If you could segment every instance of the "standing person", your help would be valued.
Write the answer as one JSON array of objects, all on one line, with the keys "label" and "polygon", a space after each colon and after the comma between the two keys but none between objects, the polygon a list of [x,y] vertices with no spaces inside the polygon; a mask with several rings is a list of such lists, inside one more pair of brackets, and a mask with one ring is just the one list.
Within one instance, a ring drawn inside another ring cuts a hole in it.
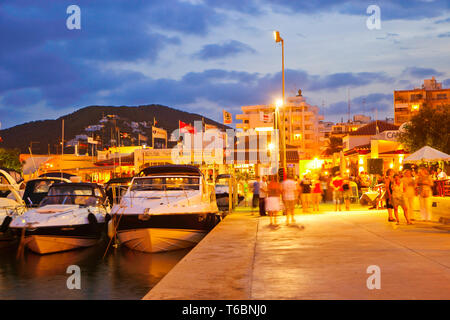
[{"label": "standing person", "polygon": [[302,203],[303,212],[309,212],[309,206],[311,195],[311,185],[312,183],[310,179],[308,174],[305,174],[303,180],[301,181],[302,193],[301,197]]},{"label": "standing person", "polygon": [[410,221],[414,221],[414,200],[416,196],[416,183],[410,169],[408,169],[404,171],[404,175],[402,179],[403,184],[405,191],[404,196],[407,208]]},{"label": "standing person", "polygon": [[436,179],[437,187],[437,195],[442,197],[445,196],[445,182],[447,179],[447,174],[440,168],[438,168],[437,171]]},{"label": "standing person", "polygon": [[297,199],[297,203],[300,207],[301,204],[303,209],[303,204],[301,202],[302,200],[303,188],[301,184],[301,180],[299,176],[296,181],[297,181],[298,189]]},{"label": "standing person", "polygon": [[321,184],[322,196],[322,202],[325,203],[326,203],[327,199],[328,180],[328,176],[327,175],[325,176],[321,176],[320,180]]},{"label": "standing person", "polygon": [[319,204],[321,200],[322,193],[322,189],[321,182],[318,178],[317,174],[314,178],[313,182],[312,199],[313,212],[315,211],[319,212]]},{"label": "standing person", "polygon": [[331,181],[330,186],[332,187],[333,193],[333,200],[335,204],[335,211],[337,212],[339,207],[339,211],[341,211],[341,204],[343,200],[343,179],[340,175],[340,171],[337,171],[335,175]]},{"label": "standing person", "polygon": [[393,188],[392,190],[393,184],[393,177],[395,173],[393,169],[389,169],[386,171],[385,184],[385,190],[386,190],[385,194],[386,202],[386,207],[388,211],[388,216],[389,214],[388,220],[389,222],[393,222],[397,220],[393,218],[393,211],[394,207],[392,203],[392,196]]},{"label": "standing person", "polygon": [[244,199],[245,207],[249,206],[248,205],[248,196],[249,188],[247,180],[244,180],[243,185]]},{"label": "standing person", "polygon": [[269,214],[270,220],[270,225],[277,224],[277,213],[281,210],[280,201],[281,188],[276,175],[272,175],[270,181],[268,185],[268,196],[266,200],[266,209]]},{"label": "standing person", "polygon": [[433,181],[427,169],[423,167],[419,169],[419,175],[417,180],[417,184],[419,189],[419,196],[420,210],[423,220],[427,221],[431,220],[431,201]]},{"label": "standing person", "polygon": [[398,215],[398,207],[401,206],[403,210],[408,225],[412,224],[409,217],[409,212],[405,199],[405,188],[399,174],[395,174],[393,178],[394,180],[392,186],[392,203],[394,208],[394,212],[397,223],[397,224],[401,224],[400,223]]},{"label": "standing person", "polygon": [[345,204],[346,211],[350,211],[350,200],[352,192],[350,186],[350,179],[348,175],[347,174],[343,180],[342,188],[343,192],[343,197]]},{"label": "standing person", "polygon": [[259,210],[260,216],[266,216],[266,212],[265,203],[267,195],[267,186],[266,177],[264,176],[263,175],[260,182],[259,191]]},{"label": "standing person", "polygon": [[283,195],[284,206],[286,211],[286,224],[289,225],[289,217],[291,217],[291,222],[295,224],[295,217],[294,219],[295,209],[295,204],[297,200],[297,193],[298,189],[297,184],[292,178],[292,175],[288,174],[287,179],[282,182],[281,187]]},{"label": "standing person", "polygon": [[253,191],[252,204],[252,214],[256,207],[259,207],[260,188],[260,185],[259,176],[256,176],[256,180],[253,183],[252,187]]}]

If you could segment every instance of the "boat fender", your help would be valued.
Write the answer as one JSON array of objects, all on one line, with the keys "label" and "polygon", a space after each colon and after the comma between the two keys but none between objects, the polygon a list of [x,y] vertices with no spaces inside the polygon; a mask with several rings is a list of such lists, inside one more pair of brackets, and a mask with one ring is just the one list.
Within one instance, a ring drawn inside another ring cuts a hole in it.
[{"label": "boat fender", "polygon": [[88,219],[89,223],[92,227],[94,232],[99,232],[99,225],[96,217],[93,213],[89,213],[88,215]]},{"label": "boat fender", "polygon": [[11,224],[12,218],[13,217],[8,216],[7,215],[4,219],[2,224],[0,228],[0,232],[6,232],[7,228],[8,229],[10,222]]},{"label": "boat fender", "polygon": [[114,224],[114,220],[111,219],[107,224],[107,231],[108,237],[112,239],[114,236],[115,228]]},{"label": "boat fender", "polygon": [[98,221],[97,223],[97,219],[93,213],[89,213],[88,216],[88,220],[91,225],[97,225]]}]

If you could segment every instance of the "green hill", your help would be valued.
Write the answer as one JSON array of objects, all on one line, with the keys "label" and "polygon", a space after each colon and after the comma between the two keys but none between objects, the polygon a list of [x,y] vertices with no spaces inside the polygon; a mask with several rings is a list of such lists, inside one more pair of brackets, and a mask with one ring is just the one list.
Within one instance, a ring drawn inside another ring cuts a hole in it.
[{"label": "green hill", "polygon": [[[122,124],[126,123],[147,121],[150,125],[150,128],[146,130],[143,134],[151,135],[151,128],[154,118],[157,122],[157,127],[164,128],[168,133],[169,137],[172,132],[178,128],[178,121],[180,120],[186,123],[192,123],[202,120],[202,116],[197,114],[190,113],[160,105],[145,105],[136,107],[124,106],[117,107],[107,106],[90,106],[82,108],[77,111],[54,120],[33,121],[2,130],[0,130],[0,136],[2,140],[0,147],[7,148],[18,148],[22,153],[27,153],[28,149],[31,144],[33,153],[37,154],[56,153],[62,152],[59,146],[61,139],[62,119],[64,119],[65,131],[65,135],[64,139],[66,142],[74,138],[78,135],[86,134],[85,129],[89,126],[98,125],[102,119],[108,115],[117,115],[121,120],[114,123],[120,130],[120,132],[128,132],[132,133],[129,127]],[[100,131],[95,133],[96,137],[103,142],[103,147],[107,147],[110,143],[112,130],[106,126]],[[223,129],[228,128],[222,124],[208,118],[204,118],[205,124],[211,124]],[[133,141],[124,139],[123,145],[129,145],[137,139],[133,138]],[[65,153],[72,150],[65,149]]]}]

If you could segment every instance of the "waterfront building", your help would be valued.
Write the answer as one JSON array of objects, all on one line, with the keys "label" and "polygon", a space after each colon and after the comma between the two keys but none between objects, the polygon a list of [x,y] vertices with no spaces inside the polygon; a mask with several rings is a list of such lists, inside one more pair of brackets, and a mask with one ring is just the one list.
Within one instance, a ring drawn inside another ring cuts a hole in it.
[{"label": "waterfront building", "polygon": [[407,154],[401,143],[397,141],[399,133],[399,126],[390,123],[386,121],[377,120],[365,125],[343,137],[343,149],[346,160],[346,166],[351,174],[355,176],[358,172],[365,171],[370,171],[368,165],[368,159],[383,159],[383,164],[382,169],[384,173],[389,167],[398,170],[402,170],[403,160]]},{"label": "waterfront building", "polygon": [[353,116],[353,120],[345,122],[335,123],[337,124],[332,125],[330,135],[336,137],[343,137],[354,131],[358,130],[361,127],[367,124],[371,121],[371,117],[359,114]]},{"label": "waterfront building", "polygon": [[[306,159],[312,159],[320,154],[320,146],[324,144],[325,139],[322,130],[324,124],[320,121],[324,119],[323,115],[319,115],[319,107],[311,105],[307,103],[304,97],[300,95],[293,97],[287,97],[285,105],[279,108],[279,120],[278,129],[284,124],[286,144],[297,149],[301,158]],[[273,132],[276,119],[274,115],[276,108],[274,104],[268,105],[253,105],[241,107],[243,113],[236,116],[237,120],[243,121],[236,124],[237,129],[242,129],[244,133],[253,131],[260,132]]]},{"label": "waterfront building", "polygon": [[420,110],[421,107],[425,104],[431,106],[435,106],[445,104],[450,104],[450,88],[442,88],[442,83],[438,83],[434,77],[430,79],[425,79],[421,88],[416,88],[412,90],[398,90],[394,91],[394,118],[395,124],[400,125],[410,120],[413,115]]}]

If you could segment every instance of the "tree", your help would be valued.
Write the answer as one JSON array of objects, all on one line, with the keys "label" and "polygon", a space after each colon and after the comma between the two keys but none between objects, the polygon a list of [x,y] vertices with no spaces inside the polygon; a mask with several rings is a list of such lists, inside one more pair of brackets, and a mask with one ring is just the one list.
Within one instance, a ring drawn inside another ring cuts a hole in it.
[{"label": "tree", "polygon": [[329,155],[333,155],[335,153],[340,152],[343,148],[343,142],[341,137],[337,137],[331,136],[329,137],[327,149],[325,150],[325,154],[331,156]]},{"label": "tree", "polygon": [[435,106],[423,105],[417,113],[412,117],[410,121],[403,126],[404,130],[403,129],[399,136],[399,140],[406,148],[411,153],[416,151],[425,146],[429,146],[446,153],[450,153],[450,107],[449,103],[444,105]]},{"label": "tree", "polygon": [[9,169],[13,169],[19,172],[23,171],[22,170],[22,165],[20,161],[20,150],[18,149],[10,149],[0,148],[0,167],[8,168]]}]

